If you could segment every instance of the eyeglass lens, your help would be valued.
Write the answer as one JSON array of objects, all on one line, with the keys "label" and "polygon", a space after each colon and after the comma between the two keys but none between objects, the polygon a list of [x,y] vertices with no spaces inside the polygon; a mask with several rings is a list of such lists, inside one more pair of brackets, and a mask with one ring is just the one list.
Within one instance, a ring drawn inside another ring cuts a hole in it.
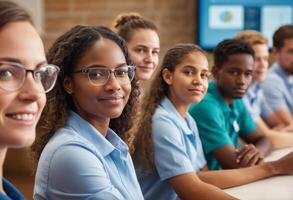
[{"label": "eyeglass lens", "polygon": [[44,92],[47,92],[52,89],[56,81],[59,70],[57,66],[45,64],[36,70],[28,70],[23,67],[19,64],[18,63],[0,62],[0,87],[5,90],[10,91],[15,91],[22,87],[23,84],[25,80],[27,72],[28,72],[32,71],[33,73],[34,78],[36,81],[40,81],[44,89]]},{"label": "eyeglass lens", "polygon": [[114,69],[116,70],[112,70],[105,68],[98,67],[94,68],[88,68],[88,76],[91,82],[95,85],[102,85],[106,83],[110,77],[111,73],[115,73],[114,74],[116,78],[119,82],[121,84],[127,84],[131,82],[134,76],[134,70],[132,66],[127,66],[127,65]]}]

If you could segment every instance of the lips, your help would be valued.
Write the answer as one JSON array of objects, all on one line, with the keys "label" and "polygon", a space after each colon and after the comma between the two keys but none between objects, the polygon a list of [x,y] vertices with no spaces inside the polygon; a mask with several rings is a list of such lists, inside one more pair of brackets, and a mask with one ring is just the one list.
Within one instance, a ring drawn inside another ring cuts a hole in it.
[{"label": "lips", "polygon": [[246,93],[246,89],[242,88],[237,88],[236,87],[235,92],[242,94]]},{"label": "lips", "polygon": [[19,112],[7,113],[6,116],[7,117],[11,119],[19,121],[30,122],[35,120],[36,112],[31,112],[21,111],[23,112]]},{"label": "lips", "polygon": [[265,73],[265,70],[257,70],[253,73],[257,74],[261,74]]},{"label": "lips", "polygon": [[191,88],[193,89],[188,89],[188,91],[189,91],[196,95],[203,95],[204,93],[205,92],[201,89],[197,88]]},{"label": "lips", "polygon": [[104,106],[113,106],[120,105],[124,98],[125,97],[120,95],[118,96],[109,96],[103,97],[98,99],[100,102],[104,104]]},{"label": "lips", "polygon": [[142,70],[147,70],[148,71],[153,70],[153,67],[151,66],[138,66],[136,67]]},{"label": "lips", "polygon": [[118,95],[120,96],[110,96],[99,98],[99,100],[106,101],[110,100],[111,101],[119,100],[124,98],[125,97]]}]

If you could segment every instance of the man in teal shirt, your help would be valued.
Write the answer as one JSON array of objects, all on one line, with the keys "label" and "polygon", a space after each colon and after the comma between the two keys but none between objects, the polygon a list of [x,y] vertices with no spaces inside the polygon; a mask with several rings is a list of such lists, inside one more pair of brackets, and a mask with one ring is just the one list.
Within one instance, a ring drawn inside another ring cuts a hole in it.
[{"label": "man in teal shirt", "polygon": [[[260,132],[256,128],[256,126],[244,105],[241,99],[246,92],[252,79],[254,58],[253,60],[254,53],[252,48],[247,44],[241,41],[232,39],[225,40],[218,44],[214,52],[214,66],[212,70],[215,81],[210,82],[207,94],[203,100],[198,104],[191,105],[190,112],[198,125],[199,133],[208,165],[210,170],[239,168],[260,164],[263,160],[263,156],[270,151],[271,146],[267,138]],[[238,150],[237,145],[238,137],[241,137],[247,143],[242,149]]]}]

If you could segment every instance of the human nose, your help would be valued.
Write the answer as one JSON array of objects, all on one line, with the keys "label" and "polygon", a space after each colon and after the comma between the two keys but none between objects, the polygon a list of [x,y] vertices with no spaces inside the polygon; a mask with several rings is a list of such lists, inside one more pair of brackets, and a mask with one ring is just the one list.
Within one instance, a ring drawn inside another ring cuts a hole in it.
[{"label": "human nose", "polygon": [[201,72],[197,73],[194,75],[193,82],[195,84],[202,84],[204,80],[203,79],[201,76]]},{"label": "human nose", "polygon": [[105,85],[106,90],[114,90],[112,91],[120,90],[121,88],[121,86],[116,77],[114,73],[115,72],[113,72],[109,74],[109,77]]},{"label": "human nose", "polygon": [[236,83],[240,85],[244,85],[247,81],[245,75],[246,74],[240,74],[236,80]]},{"label": "human nose", "polygon": [[34,73],[27,73],[27,75],[25,78],[22,88],[20,89],[20,93],[19,95],[22,100],[35,101],[36,101],[44,95],[44,90],[42,85],[40,81],[39,83],[34,79],[33,74]]},{"label": "human nose", "polygon": [[145,61],[149,62],[153,62],[153,56],[152,51],[148,51],[147,53],[146,51]]}]

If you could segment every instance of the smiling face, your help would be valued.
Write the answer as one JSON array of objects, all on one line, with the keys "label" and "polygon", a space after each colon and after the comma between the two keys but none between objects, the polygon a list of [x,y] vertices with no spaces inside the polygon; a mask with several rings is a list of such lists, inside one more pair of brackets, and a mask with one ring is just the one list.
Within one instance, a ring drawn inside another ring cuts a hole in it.
[{"label": "smiling face", "polygon": [[[36,132],[36,125],[46,101],[46,97],[41,85],[35,81],[31,73],[28,73],[22,87],[16,91],[8,92],[0,88],[0,147],[21,147],[30,145],[34,140]],[[46,62],[46,59],[42,42],[39,36],[30,23],[26,22],[15,22],[5,25],[0,32],[0,61],[9,61],[19,63],[27,67],[27,69],[34,69]]]},{"label": "smiling face", "polygon": [[227,103],[230,104],[234,98],[242,98],[246,92],[252,80],[253,74],[253,67],[254,61],[252,56],[248,54],[240,53],[242,54],[233,54],[229,56],[228,60],[219,68],[214,68],[213,72],[215,78],[216,84],[221,94]]},{"label": "smiling face", "polygon": [[[175,66],[175,69],[173,73],[165,69],[163,72],[163,76],[165,81],[169,86],[169,97],[176,107],[183,107],[183,110],[187,109],[191,103],[196,103],[200,102],[205,95],[207,90],[208,84],[208,77],[210,73],[208,69],[208,63],[207,59],[203,53],[196,51],[188,54],[184,56],[179,64]],[[184,113],[185,111],[181,112]]]},{"label": "smiling face", "polygon": [[[71,94],[78,114],[95,126],[97,122],[105,121],[109,122],[110,119],[119,117],[123,110],[128,100],[130,94],[131,88],[130,82],[125,84],[120,84],[117,80],[113,73],[104,85],[97,86],[92,84],[89,80],[87,75],[81,74],[74,74],[65,80],[64,85],[67,92]],[[76,71],[95,65],[101,65],[109,69],[115,69],[127,63],[125,57],[119,46],[111,40],[107,39],[101,39],[93,44],[93,45],[76,64],[74,71]]]},{"label": "smiling face", "polygon": [[138,80],[149,80],[154,71],[158,65],[159,59],[160,43],[158,35],[155,31],[148,29],[139,29],[134,31],[133,31],[131,39],[127,43],[127,48],[128,46],[130,56],[132,61],[136,67],[136,75]]}]

